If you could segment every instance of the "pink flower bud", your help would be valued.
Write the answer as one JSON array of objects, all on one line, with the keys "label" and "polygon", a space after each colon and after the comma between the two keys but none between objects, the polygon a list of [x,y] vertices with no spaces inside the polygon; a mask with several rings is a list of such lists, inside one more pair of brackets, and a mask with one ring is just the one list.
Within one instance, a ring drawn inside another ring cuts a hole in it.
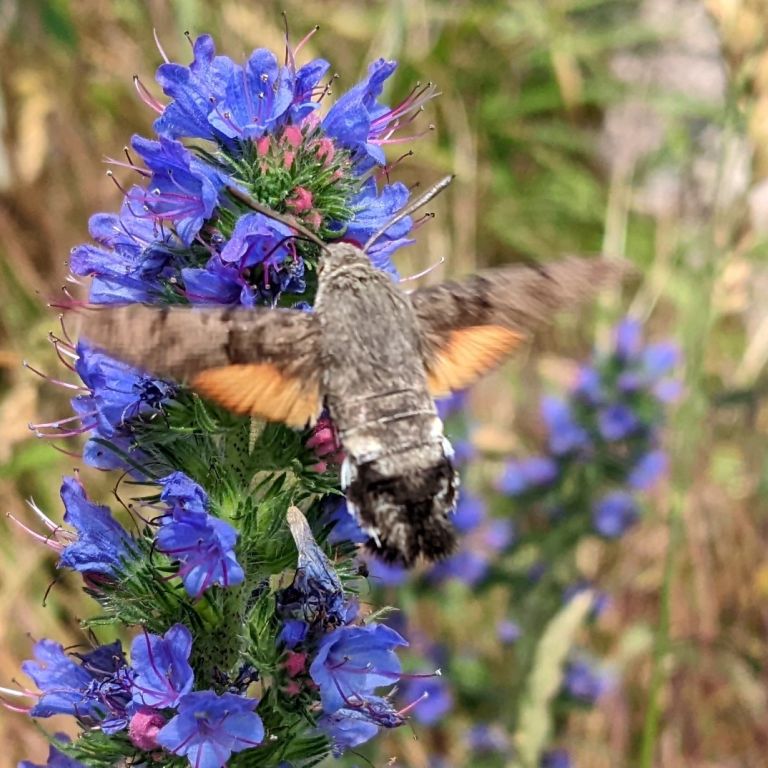
[{"label": "pink flower bud", "polygon": [[142,750],[148,751],[160,748],[156,738],[159,731],[165,724],[165,718],[157,711],[150,709],[140,709],[131,719],[129,725],[129,737],[133,745]]}]

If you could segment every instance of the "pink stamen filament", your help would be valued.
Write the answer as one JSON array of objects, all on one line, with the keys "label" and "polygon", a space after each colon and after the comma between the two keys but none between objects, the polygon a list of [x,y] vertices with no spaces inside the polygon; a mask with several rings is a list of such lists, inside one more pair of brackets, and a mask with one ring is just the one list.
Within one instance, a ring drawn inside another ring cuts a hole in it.
[{"label": "pink stamen filament", "polygon": [[112,170],[107,170],[106,174],[108,178],[110,178],[117,188],[124,196],[128,196],[128,192],[117,179],[114,174]]},{"label": "pink stamen filament", "polygon": [[159,39],[156,27],[153,30],[153,35],[156,46],[163,59],[166,64],[171,62],[170,61],[163,48],[159,40]]},{"label": "pink stamen filament", "polygon": [[38,518],[49,530],[54,531],[60,527],[49,518],[35,503],[32,499],[27,500],[27,505],[34,513]]},{"label": "pink stamen filament", "polygon": [[43,373],[31,365],[25,360],[21,365],[50,383],[58,385],[68,389],[84,392],[90,392],[90,390],[83,386],[70,383],[55,379]]},{"label": "pink stamen filament", "polygon": [[293,51],[294,58],[298,54],[303,47],[319,29],[319,25],[315,25],[299,42],[295,47]]},{"label": "pink stamen filament", "polygon": [[[108,164],[127,169],[135,172],[144,178],[150,178],[153,174],[146,169],[141,168],[130,162],[115,159],[107,156],[103,160]],[[107,171],[108,176],[113,175],[111,171]],[[118,187],[127,195],[128,193],[124,191],[122,187]]]},{"label": "pink stamen filament", "polygon": [[154,111],[160,114],[164,113],[165,106],[157,100],[142,83],[138,76],[134,75],[134,85],[141,100]]},{"label": "pink stamen filament", "polygon": [[55,444],[51,443],[50,446],[59,452],[70,457],[80,460],[82,460],[82,453],[75,452],[67,450]]}]

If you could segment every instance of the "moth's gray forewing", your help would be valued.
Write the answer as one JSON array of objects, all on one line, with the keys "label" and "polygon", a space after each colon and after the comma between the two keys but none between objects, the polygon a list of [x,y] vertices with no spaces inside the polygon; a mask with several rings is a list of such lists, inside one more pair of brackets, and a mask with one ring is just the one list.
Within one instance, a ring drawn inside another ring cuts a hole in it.
[{"label": "moth's gray forewing", "polygon": [[237,413],[246,413],[273,421],[284,421],[293,426],[302,426],[316,417],[320,411],[318,323],[315,315],[299,311],[267,308],[210,309],[131,305],[120,307],[102,307],[86,310],[81,317],[81,335],[95,347],[152,375],[187,383],[195,390]]},{"label": "moth's gray forewing", "polygon": [[416,290],[411,299],[421,332],[422,352],[432,395],[442,395],[468,386],[507,357],[538,327],[552,321],[557,311],[571,309],[594,296],[600,288],[627,273],[629,267],[625,262],[596,258],[567,257],[550,265],[536,267],[516,266],[496,269],[466,278]]}]

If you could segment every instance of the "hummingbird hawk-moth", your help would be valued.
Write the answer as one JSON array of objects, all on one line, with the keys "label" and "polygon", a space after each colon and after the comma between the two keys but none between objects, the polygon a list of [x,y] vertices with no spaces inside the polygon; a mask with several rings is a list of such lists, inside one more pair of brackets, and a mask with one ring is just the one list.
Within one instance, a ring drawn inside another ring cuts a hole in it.
[{"label": "hummingbird hawk-moth", "polygon": [[342,242],[323,246],[314,312],[277,308],[200,308],[129,305],[87,313],[81,335],[108,353],[155,376],[177,380],[233,412],[301,428],[313,422],[327,408],[346,456],[341,469],[341,483],[350,509],[369,538],[369,546],[386,559],[410,565],[421,555],[431,560],[447,556],[456,544],[451,518],[456,503],[458,482],[451,454],[433,399],[466,387],[502,362],[536,327],[550,320],[556,311],[578,305],[621,271],[621,265],[609,260],[569,257],[547,266],[511,266],[405,293],[389,276],[372,265],[364,249]]}]

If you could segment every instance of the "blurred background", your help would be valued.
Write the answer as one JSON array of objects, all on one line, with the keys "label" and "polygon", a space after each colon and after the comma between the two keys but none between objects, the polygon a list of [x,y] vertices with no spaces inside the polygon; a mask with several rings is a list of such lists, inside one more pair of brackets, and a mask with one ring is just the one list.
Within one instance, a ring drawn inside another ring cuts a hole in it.
[{"label": "blurred background", "polygon": [[[575,556],[582,569],[612,600],[584,642],[614,670],[617,682],[594,708],[569,710],[557,719],[558,740],[578,766],[765,767],[768,750],[768,548],[766,431],[768,380],[768,267],[768,9],[762,0],[398,0],[391,2],[139,0],[0,0],[0,495],[2,511],[29,522],[28,498],[59,520],[59,479],[79,461],[31,435],[27,425],[69,415],[68,394],[21,367],[24,359],[52,375],[62,370],[46,337],[58,321],[46,304],[60,297],[70,248],[86,239],[89,214],[117,209],[121,195],[105,174],[104,158],[118,157],[133,132],[149,134],[153,115],[135,95],[134,73],[150,88],[160,59],[152,29],[171,59],[187,63],[191,57],[184,31],[213,33],[220,51],[241,60],[256,46],[283,50],[283,10],[295,41],[320,23],[303,56],[325,56],[340,75],[339,92],[358,80],[370,59],[383,56],[402,62],[389,93],[393,103],[417,81],[434,80],[443,94],[426,108],[435,130],[412,145],[416,155],[396,171],[396,179],[427,184],[449,171],[458,174],[452,189],[434,205],[438,215],[398,264],[405,275],[445,260],[428,280],[517,260],[546,260],[567,253],[598,253],[630,259],[639,273],[624,293],[605,296],[599,322],[566,322],[470,395],[471,440],[482,457],[524,453],[540,433],[535,401],[542,389],[565,387],[596,339],[606,339],[610,321],[627,311],[644,323],[650,338],[675,340],[685,354],[684,392],[665,430],[670,476],[649,495],[643,521],[618,543],[584,541]],[[80,639],[77,618],[94,609],[72,576],[55,572],[55,556],[2,516],[0,525],[0,686],[15,679],[34,639],[52,636],[66,645]],[[374,764],[433,765],[435,744],[458,765],[479,764],[458,741],[476,713],[472,700],[460,696],[429,737],[407,727],[381,744]],[[456,584],[435,588],[431,601],[453,606],[438,622],[450,642],[468,647],[487,630],[485,613],[472,614],[473,589]],[[44,756],[47,744],[27,717],[4,711],[0,717],[1,766]],[[117,479],[86,469],[90,489],[108,499]],[[477,671],[489,698],[498,679]],[[77,437],[57,447],[77,452]]]}]

